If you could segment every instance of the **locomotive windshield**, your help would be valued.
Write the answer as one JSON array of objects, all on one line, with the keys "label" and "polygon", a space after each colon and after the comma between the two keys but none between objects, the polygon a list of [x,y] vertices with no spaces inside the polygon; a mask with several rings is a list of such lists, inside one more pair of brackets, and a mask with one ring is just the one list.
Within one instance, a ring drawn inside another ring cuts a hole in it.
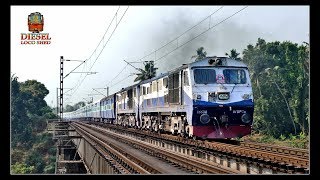
[{"label": "locomotive windshield", "polygon": [[194,71],[194,75],[195,83],[200,84],[212,84],[216,83],[216,73],[214,69],[195,69]]},{"label": "locomotive windshield", "polygon": [[245,84],[246,82],[246,80],[245,71],[241,69],[225,69],[224,68],[223,73],[225,79],[225,83],[228,84]]},{"label": "locomotive windshield", "polygon": [[216,70],[218,71],[217,73],[215,69],[204,69],[200,68],[198,69],[194,69],[194,80],[196,84],[214,84],[218,83],[225,84],[245,84],[247,80],[245,71],[242,69],[223,69],[221,73],[221,70]]}]

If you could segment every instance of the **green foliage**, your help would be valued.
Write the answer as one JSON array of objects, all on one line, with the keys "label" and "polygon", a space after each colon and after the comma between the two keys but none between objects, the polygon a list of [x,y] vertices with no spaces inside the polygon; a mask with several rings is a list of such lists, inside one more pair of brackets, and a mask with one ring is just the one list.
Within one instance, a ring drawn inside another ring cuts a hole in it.
[{"label": "green foliage", "polygon": [[201,47],[196,50],[197,55],[192,56],[191,58],[196,58],[195,61],[198,61],[206,57],[207,53],[207,52],[202,50],[204,50],[204,47]]},{"label": "green foliage", "polygon": [[49,151],[54,145],[51,134],[43,133],[46,129],[46,119],[56,118],[56,115],[52,111],[52,109],[48,106],[44,100],[45,97],[49,92],[43,84],[34,80],[28,80],[24,82],[18,82],[18,78],[13,75],[11,78],[11,145],[12,149],[11,151],[12,173],[24,174],[27,173],[43,173],[45,167],[47,167],[46,172],[52,172],[52,166],[54,166],[54,162],[46,162],[50,160],[49,156],[55,156],[55,152]]},{"label": "green foliage", "polygon": [[74,107],[70,105],[66,105],[66,107],[64,111],[65,112],[70,112],[75,111],[75,108]]},{"label": "green foliage", "polygon": [[227,56],[229,56],[229,58],[232,58],[236,60],[242,60],[238,57],[240,54],[241,53],[237,53],[236,50],[236,49],[232,49],[230,52],[230,54],[226,53],[224,54]]},{"label": "green foliage", "polygon": [[25,105],[28,110],[29,113],[38,115],[42,116],[44,112],[40,110],[42,108],[46,106],[48,106],[47,105],[44,99],[45,97],[49,92],[45,86],[41,83],[35,80],[27,80],[27,81],[20,83],[20,89],[23,94],[22,93],[23,96]]},{"label": "green foliage", "polygon": [[283,141],[284,140],[287,138],[285,136],[281,134],[279,138],[279,139]]},{"label": "green foliage", "polygon": [[309,146],[309,140],[308,136],[303,133],[300,134],[295,136],[296,135],[289,134],[287,138],[286,136],[282,135],[278,138],[274,138],[274,137],[270,135],[256,134],[255,134],[251,136],[245,137],[246,141],[250,141],[264,143],[268,143],[274,145],[284,146],[296,148],[300,148],[307,149]]},{"label": "green foliage", "polygon": [[[56,147],[52,146],[48,151],[49,154],[55,155],[56,151]],[[55,160],[55,157],[54,158]]]},{"label": "green foliage", "polygon": [[159,68],[155,68],[154,65],[154,61],[148,61],[144,62],[144,70],[140,68],[139,69],[140,72],[136,74],[137,76],[134,81],[135,82],[137,81],[141,81],[145,80],[150,79],[156,76],[156,70]]},{"label": "green foliage", "polygon": [[30,118],[27,115],[27,109],[25,105],[25,101],[24,99],[25,93],[20,91],[20,84],[18,81],[18,77],[11,76],[11,125],[12,141],[11,143],[12,147],[16,147],[19,144],[27,144],[30,140],[32,131],[30,126],[31,122]]},{"label": "green foliage", "polygon": [[15,148],[17,149],[12,149],[11,152],[11,163],[13,164],[18,163],[22,161],[24,161],[25,157],[25,151]]},{"label": "green foliage", "polygon": [[295,135],[301,132],[308,134],[309,124],[309,48],[308,44],[299,45],[287,41],[283,42],[276,41],[274,42],[267,42],[264,40],[259,38],[255,46],[253,45],[248,45],[246,49],[243,50],[243,61],[247,64],[250,71],[251,79],[255,101],[254,122],[253,128],[255,132],[266,134],[278,138],[282,135],[282,137],[291,134]]},{"label": "green foliage", "polygon": [[55,166],[53,165],[49,165],[44,168],[44,173],[47,174],[51,174],[55,173]]},{"label": "green foliage", "polygon": [[34,173],[35,169],[34,166],[27,166],[26,164],[22,163],[16,163],[12,165],[11,166],[11,173],[14,174],[29,174]]},{"label": "green foliage", "polygon": [[[85,102],[81,101],[77,103],[72,106],[70,105],[66,105],[66,108],[64,108],[64,112],[71,112],[76,110],[84,106],[85,106]],[[56,108],[54,111],[56,112]]]},{"label": "green foliage", "polygon": [[28,166],[34,166],[35,170],[35,173],[42,173],[45,166],[45,163],[43,157],[40,152],[36,151],[32,151],[27,158],[26,161],[25,161]]}]

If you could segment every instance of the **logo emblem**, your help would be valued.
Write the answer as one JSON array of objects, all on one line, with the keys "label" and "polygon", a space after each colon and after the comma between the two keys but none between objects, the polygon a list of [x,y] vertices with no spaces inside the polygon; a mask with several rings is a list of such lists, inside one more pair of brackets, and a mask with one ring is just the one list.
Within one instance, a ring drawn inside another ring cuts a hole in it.
[{"label": "logo emblem", "polygon": [[29,15],[28,16],[28,28],[30,32],[34,33],[38,33],[43,31],[44,21],[43,15],[40,15],[42,14],[38,12],[34,12]]},{"label": "logo emblem", "polygon": [[223,74],[218,74],[216,77],[216,82],[219,83],[225,83],[225,80]]},{"label": "logo emblem", "polygon": [[28,15],[28,30],[32,33],[21,33],[21,41],[20,43],[24,45],[47,45],[51,44],[51,38],[49,35],[49,33],[42,33],[44,25],[44,19],[43,15],[39,12],[33,12]]}]

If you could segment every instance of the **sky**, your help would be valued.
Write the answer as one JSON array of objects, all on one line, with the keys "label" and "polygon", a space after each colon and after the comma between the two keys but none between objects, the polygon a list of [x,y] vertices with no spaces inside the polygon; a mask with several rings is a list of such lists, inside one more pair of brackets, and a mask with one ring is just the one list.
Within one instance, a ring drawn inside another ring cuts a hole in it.
[{"label": "sky", "polygon": [[[192,61],[192,56],[196,54],[196,49],[203,46],[208,56],[223,56],[232,49],[236,49],[240,53],[250,44],[255,44],[258,38],[264,38],[267,42],[276,41],[290,41],[299,45],[305,42],[309,42],[309,6],[175,6],[148,6],[11,6],[10,61],[11,73],[18,77],[18,81],[36,80],[44,84],[49,91],[45,99],[49,106],[56,107],[57,101],[57,87],[59,89],[60,57],[74,61],[64,61],[64,75],[69,74],[64,80],[64,104],[73,105],[79,101],[98,100],[102,98],[107,94],[106,87],[109,87],[109,94],[114,93],[124,87],[132,85],[137,71],[134,67],[143,68],[143,61],[154,60],[158,75]],[[21,44],[21,33],[28,33],[28,15],[33,12],[40,12],[44,18],[44,27],[42,33],[49,33],[51,44]],[[72,72],[79,64],[80,66]],[[132,65],[127,64],[125,60]]]}]

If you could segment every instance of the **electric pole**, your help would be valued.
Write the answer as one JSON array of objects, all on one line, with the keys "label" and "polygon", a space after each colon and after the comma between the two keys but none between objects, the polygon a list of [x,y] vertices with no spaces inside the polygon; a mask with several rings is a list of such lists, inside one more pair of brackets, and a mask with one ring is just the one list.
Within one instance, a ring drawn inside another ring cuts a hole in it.
[{"label": "electric pole", "polygon": [[60,121],[64,120],[63,119],[63,56],[61,56],[60,59],[60,107],[59,105],[60,109]]}]

